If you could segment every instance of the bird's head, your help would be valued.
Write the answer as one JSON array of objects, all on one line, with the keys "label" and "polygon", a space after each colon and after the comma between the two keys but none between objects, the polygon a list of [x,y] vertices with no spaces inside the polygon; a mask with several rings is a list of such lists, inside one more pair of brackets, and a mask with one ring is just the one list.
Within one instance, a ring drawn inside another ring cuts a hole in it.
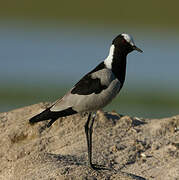
[{"label": "bird's head", "polygon": [[136,46],[132,37],[133,36],[128,35],[130,34],[123,33],[117,36],[117,37],[113,39],[112,43],[115,47],[115,49],[120,49],[120,51],[124,52],[126,55],[134,50],[138,50],[137,51],[142,53],[143,51]]}]

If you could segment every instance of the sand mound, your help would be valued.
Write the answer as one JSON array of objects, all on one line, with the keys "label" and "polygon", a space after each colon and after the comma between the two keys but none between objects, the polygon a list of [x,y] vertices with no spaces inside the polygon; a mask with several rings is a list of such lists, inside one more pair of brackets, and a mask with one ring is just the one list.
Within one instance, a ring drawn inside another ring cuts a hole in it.
[{"label": "sand mound", "polygon": [[83,128],[87,118],[87,114],[79,114],[66,118],[62,118],[55,122],[52,127],[46,128],[47,122],[41,122],[32,126],[28,124],[28,119],[41,111],[48,106],[47,102],[34,105],[18,109],[0,114],[0,179],[5,180],[13,179],[12,180],[27,179],[25,180],[38,179],[48,180],[63,179],[88,179],[92,180],[99,179],[142,179],[147,179],[168,180],[179,179],[179,116],[161,119],[145,119],[133,118],[126,116],[122,116],[114,112],[108,113],[98,111],[96,120],[94,125],[93,142],[93,163],[99,164],[105,166],[106,170],[95,171],[87,167],[87,149],[84,128]]}]

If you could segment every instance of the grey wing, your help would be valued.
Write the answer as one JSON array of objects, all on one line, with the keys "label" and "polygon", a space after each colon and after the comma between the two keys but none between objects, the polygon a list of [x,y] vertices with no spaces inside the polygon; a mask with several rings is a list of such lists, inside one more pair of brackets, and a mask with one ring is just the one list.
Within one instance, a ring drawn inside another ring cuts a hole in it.
[{"label": "grey wing", "polygon": [[[119,91],[121,87],[121,83],[118,80],[114,75],[111,70],[107,69],[104,69],[100,70],[90,74],[91,79],[93,79],[96,84],[95,80],[97,79],[101,79],[100,80],[101,85],[106,87],[101,90],[100,93],[91,92],[90,94],[79,94],[77,90],[76,94],[74,90],[77,87],[75,86],[62,98],[56,101],[50,110],[53,111],[60,111],[69,108],[74,108],[72,109],[78,112],[91,111],[96,110],[102,108],[106,105],[116,96]],[[90,82],[87,86],[92,86],[93,81],[90,80]],[[92,90],[89,87],[90,91]],[[78,85],[78,84],[79,83],[75,84]]]}]

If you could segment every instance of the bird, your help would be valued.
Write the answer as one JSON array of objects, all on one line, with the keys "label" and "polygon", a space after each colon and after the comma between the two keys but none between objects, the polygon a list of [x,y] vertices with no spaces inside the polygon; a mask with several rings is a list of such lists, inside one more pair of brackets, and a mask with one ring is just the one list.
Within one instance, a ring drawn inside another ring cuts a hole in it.
[{"label": "bird", "polygon": [[73,115],[78,113],[87,112],[88,116],[87,120],[84,126],[86,137],[88,153],[88,163],[89,167],[93,169],[98,169],[97,165],[92,163],[92,140],[93,124],[96,116],[96,112],[104,107],[112,101],[116,96],[119,92],[123,86],[125,80],[126,72],[126,63],[128,54],[135,50],[141,53],[144,52],[136,46],[132,36],[126,33],[121,33],[114,38],[111,43],[108,56],[93,69],[81,78],[64,96],[56,101],[49,107],[29,120],[30,125],[41,121],[50,120],[46,126],[49,127],[59,118]]}]

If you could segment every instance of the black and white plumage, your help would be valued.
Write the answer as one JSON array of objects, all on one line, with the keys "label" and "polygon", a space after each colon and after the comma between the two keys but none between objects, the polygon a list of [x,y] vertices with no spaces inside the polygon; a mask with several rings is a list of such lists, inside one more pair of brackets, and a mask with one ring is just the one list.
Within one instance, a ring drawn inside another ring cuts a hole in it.
[{"label": "black and white plumage", "polygon": [[113,40],[110,48],[108,57],[91,71],[84,76],[79,82],[75,84],[73,88],[65,94],[62,98],[58,100],[50,107],[41,113],[31,118],[29,121],[32,124],[37,122],[51,119],[48,125],[48,127],[52,125],[59,117],[63,117],[82,112],[89,112],[90,114],[87,121],[85,125],[85,129],[88,147],[88,151],[89,161],[90,166],[94,168],[94,167],[91,161],[92,142],[92,127],[94,120],[95,116],[93,116],[91,126],[89,127],[91,116],[91,112],[95,112],[110,103],[114,97],[118,94],[123,85],[125,79],[126,69],[126,60],[127,54],[135,50],[141,52],[143,51],[135,46],[133,39],[130,35],[124,33],[119,35]]}]

